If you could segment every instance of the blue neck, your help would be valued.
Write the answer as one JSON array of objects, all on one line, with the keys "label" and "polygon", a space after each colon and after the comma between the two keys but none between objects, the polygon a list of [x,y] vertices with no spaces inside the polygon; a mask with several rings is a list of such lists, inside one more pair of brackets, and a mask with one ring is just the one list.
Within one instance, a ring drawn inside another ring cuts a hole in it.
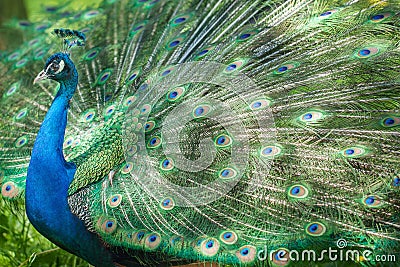
[{"label": "blue neck", "polygon": [[70,210],[67,199],[69,186],[75,174],[76,168],[74,164],[66,162],[63,155],[63,144],[67,119],[68,104],[77,86],[78,77],[76,71],[69,82],[61,82],[59,91],[52,104],[42,124],[34,144],[26,181],[26,211],[29,219],[35,228],[43,235],[62,248],[85,259],[95,266],[113,266],[110,254],[101,244],[97,236],[86,229],[82,221],[77,218]]}]

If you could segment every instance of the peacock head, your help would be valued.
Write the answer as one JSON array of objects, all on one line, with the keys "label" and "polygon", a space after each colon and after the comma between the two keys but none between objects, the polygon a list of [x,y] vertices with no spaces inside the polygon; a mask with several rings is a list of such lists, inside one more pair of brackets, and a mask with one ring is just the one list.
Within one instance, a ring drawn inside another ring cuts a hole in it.
[{"label": "peacock head", "polygon": [[34,80],[34,84],[42,80],[46,79],[50,79],[54,80],[58,82],[62,82],[71,79],[76,72],[75,67],[72,61],[67,53],[59,52],[50,56],[47,60],[44,69],[38,74]]}]

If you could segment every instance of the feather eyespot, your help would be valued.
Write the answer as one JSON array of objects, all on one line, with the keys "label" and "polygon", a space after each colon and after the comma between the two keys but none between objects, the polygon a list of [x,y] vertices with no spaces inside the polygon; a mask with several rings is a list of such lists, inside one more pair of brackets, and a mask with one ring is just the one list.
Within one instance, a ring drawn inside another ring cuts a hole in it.
[{"label": "feather eyespot", "polygon": [[260,155],[261,157],[270,158],[272,158],[281,155],[283,151],[282,147],[278,145],[268,145],[266,146],[261,148]]},{"label": "feather eyespot", "polygon": [[325,117],[323,113],[319,111],[310,111],[303,114],[298,117],[298,120],[303,123],[315,123],[321,120]]},{"label": "feather eyespot", "polygon": [[302,199],[307,198],[309,194],[309,189],[304,186],[300,184],[296,184],[291,186],[290,186],[287,192],[289,197],[293,199]]},{"label": "feather eyespot", "polygon": [[159,74],[160,77],[165,77],[171,74],[176,68],[177,67],[169,67],[165,69],[161,72]]},{"label": "feather eyespot", "polygon": [[207,116],[208,112],[209,114],[211,110],[211,106],[210,106],[206,104],[203,104],[198,106],[194,109],[192,114],[194,118],[199,118]]},{"label": "feather eyespot", "polygon": [[218,147],[227,147],[231,145],[233,141],[231,137],[229,135],[225,134],[221,134],[215,138],[215,145]]},{"label": "feather eyespot", "polygon": [[229,72],[235,70],[237,67],[237,65],[233,63],[234,64],[230,64],[225,70],[227,72]]},{"label": "feather eyespot", "polygon": [[271,259],[273,265],[276,266],[285,266],[289,264],[290,262],[290,251],[284,248],[279,248],[271,253],[270,259]]},{"label": "feather eyespot", "polygon": [[133,26],[130,31],[129,36],[132,37],[136,35],[144,30],[148,22],[147,21],[143,21]]},{"label": "feather eyespot", "polygon": [[392,127],[400,125],[400,117],[390,116],[388,117],[383,118],[382,122],[381,120],[381,125],[384,127]]},{"label": "feather eyespot", "polygon": [[353,146],[351,147],[345,148],[345,149],[340,152],[340,153],[343,157],[350,158],[357,158],[365,156],[369,154],[369,152],[366,147],[358,146]]},{"label": "feather eyespot", "polygon": [[236,37],[236,41],[239,42],[241,42],[249,40],[256,35],[259,31],[257,30],[249,30],[251,31],[247,30],[249,31],[245,31],[241,33]]},{"label": "feather eyespot", "polygon": [[191,16],[190,14],[185,14],[187,15],[180,15],[175,17],[170,21],[170,25],[173,27],[175,27],[183,24],[190,20]]},{"label": "feather eyespot", "polygon": [[19,26],[24,28],[27,27],[31,26],[33,24],[31,22],[23,20],[19,21],[18,24]]},{"label": "feather eyespot", "polygon": [[169,171],[173,169],[174,167],[174,161],[170,158],[166,158],[161,162],[160,166],[163,171]]},{"label": "feather eyespot", "polygon": [[219,173],[219,177],[222,179],[231,179],[236,177],[237,175],[237,171],[235,169],[231,168],[227,167],[229,168],[226,168],[222,169]]},{"label": "feather eyespot", "polygon": [[144,126],[144,129],[146,133],[152,131],[155,127],[156,124],[155,121],[147,121]]},{"label": "feather eyespot", "polygon": [[121,172],[123,174],[127,174],[131,172],[133,168],[133,166],[134,166],[132,162],[126,162],[126,163],[123,167],[122,165]]},{"label": "feather eyespot", "polygon": [[280,75],[288,72],[296,68],[299,64],[300,63],[294,62],[290,62],[292,63],[287,63],[278,67],[279,68],[275,69],[274,74]]},{"label": "feather eyespot", "polygon": [[78,139],[74,141],[72,145],[72,147],[76,147],[80,145],[81,141]]},{"label": "feather eyespot", "polygon": [[66,138],[63,144],[63,148],[65,149],[66,148],[71,147],[74,141],[74,138],[71,136],[70,136]]},{"label": "feather eyespot", "polygon": [[78,31],[84,34],[88,34],[87,33],[91,32],[92,28],[90,27],[86,27],[81,29]]},{"label": "feather eyespot", "polygon": [[392,16],[394,14],[387,12],[384,13],[376,14],[370,17],[370,21],[375,23],[379,23]]},{"label": "feather eyespot", "polygon": [[45,54],[47,51],[48,50],[41,48],[39,48],[35,50],[34,56],[34,60],[38,60],[42,59]]},{"label": "feather eyespot", "polygon": [[135,233],[133,237],[133,241],[136,243],[141,243],[139,242],[143,241],[145,234],[146,233],[142,230],[139,230],[139,231]]},{"label": "feather eyespot", "polygon": [[20,68],[24,66],[25,66],[28,61],[26,58],[23,58],[21,59],[15,63],[15,68]]},{"label": "feather eyespot", "polygon": [[161,236],[157,233],[152,233],[148,235],[145,240],[145,248],[149,250],[154,250],[158,248],[161,243]]},{"label": "feather eyespot", "polygon": [[369,196],[365,196],[362,200],[362,203],[366,206],[370,208],[375,208],[380,207],[384,204],[382,200],[379,196],[375,195],[367,195]]},{"label": "feather eyespot", "polygon": [[140,73],[140,71],[141,70],[137,69],[133,71],[127,76],[127,77],[125,81],[125,84],[128,85],[132,84],[138,77]]},{"label": "feather eyespot", "polygon": [[100,52],[101,50],[100,48],[96,47],[94,48],[93,48],[86,52],[82,57],[83,60],[90,61],[96,58]]},{"label": "feather eyespot", "polygon": [[120,194],[117,194],[110,196],[108,200],[108,206],[112,208],[118,207],[120,204],[122,200],[122,195]]},{"label": "feather eyespot", "polygon": [[144,91],[149,88],[150,82],[150,80],[147,80],[139,86],[138,90],[143,91]]},{"label": "feather eyespot", "polygon": [[198,51],[195,57],[195,59],[199,59],[207,55],[210,51],[214,50],[216,46],[214,45],[210,46],[204,47],[203,48],[199,50],[199,53]]},{"label": "feather eyespot", "polygon": [[175,204],[172,198],[166,198],[161,201],[161,208],[165,210],[170,210],[174,208]]},{"label": "feather eyespot", "polygon": [[244,245],[246,246],[243,246],[236,251],[236,255],[240,262],[245,263],[249,263],[254,261],[256,257],[256,249],[254,246],[248,245]]},{"label": "feather eyespot", "polygon": [[185,39],[185,36],[183,35],[181,35],[177,37],[168,42],[166,46],[167,50],[171,50],[174,49],[183,43]]},{"label": "feather eyespot", "polygon": [[237,72],[238,71],[244,67],[244,66],[248,61],[248,59],[238,59],[228,64],[226,68],[225,66],[224,73],[228,74]]},{"label": "feather eyespot", "polygon": [[205,49],[201,50],[200,52],[198,52],[197,56],[201,57],[205,55],[209,52],[209,49]]},{"label": "feather eyespot", "polygon": [[111,105],[105,108],[104,112],[104,116],[108,117],[112,115],[114,112],[116,107],[113,103],[113,105]]},{"label": "feather eyespot", "polygon": [[364,58],[368,58],[379,54],[380,50],[380,48],[379,47],[369,46],[360,49],[356,51],[356,57],[364,59]]},{"label": "feather eyespot", "polygon": [[84,20],[85,19],[87,19],[87,20],[92,18],[95,17],[100,14],[100,11],[98,10],[91,10],[87,12],[83,15]]},{"label": "feather eyespot", "polygon": [[19,192],[18,188],[13,182],[9,181],[2,185],[2,196],[5,197],[9,198],[13,198],[17,196]]},{"label": "feather eyespot", "polygon": [[148,142],[147,147],[150,148],[156,148],[160,146],[162,142],[161,138],[159,136],[155,136],[151,138],[150,139]]},{"label": "feather eyespot", "polygon": [[224,243],[230,245],[237,243],[238,237],[236,233],[232,231],[225,231],[220,234],[220,240]]},{"label": "feather eyespot", "polygon": [[43,23],[38,25],[35,27],[36,32],[37,31],[40,32],[44,31],[50,27],[52,25],[49,23]]},{"label": "feather eyespot", "polygon": [[252,111],[255,111],[264,109],[270,105],[271,101],[272,100],[266,99],[259,99],[252,102],[249,107]]},{"label": "feather eyespot", "polygon": [[28,42],[29,47],[34,47],[38,45],[40,43],[38,38],[34,38],[36,39],[32,39],[32,40]]},{"label": "feather eyespot", "polygon": [[174,19],[173,23],[174,21],[175,24],[179,24],[185,22],[186,20],[186,18],[184,17],[181,17]]},{"label": "feather eyespot", "polygon": [[173,47],[177,46],[180,42],[179,40],[175,40],[169,43],[169,47]]},{"label": "feather eyespot", "polygon": [[52,13],[53,13],[59,10],[59,7],[55,6],[46,6],[44,10],[47,12]]},{"label": "feather eyespot", "polygon": [[179,99],[185,92],[185,88],[183,87],[177,87],[171,90],[167,93],[167,100],[171,102],[173,102]]},{"label": "feather eyespot", "polygon": [[137,96],[131,96],[127,97],[124,101],[124,103],[123,101],[125,107],[129,107],[131,104],[135,102],[137,98],[135,97]]},{"label": "feather eyespot", "polygon": [[135,145],[131,146],[126,147],[126,151],[128,156],[134,156],[132,155],[136,154],[137,150],[137,146]]},{"label": "feather eyespot", "polygon": [[16,60],[20,57],[20,53],[19,52],[15,52],[11,54],[7,57],[8,61],[12,61]]},{"label": "feather eyespot", "polygon": [[151,112],[151,105],[147,104],[145,104],[145,106],[144,104],[140,110],[140,114],[142,115],[145,115]]},{"label": "feather eyespot", "polygon": [[331,9],[333,10],[329,10],[324,12],[319,15],[320,18],[325,18],[329,17],[339,11],[337,10],[339,9]]},{"label": "feather eyespot", "polygon": [[211,257],[217,254],[219,250],[220,246],[219,241],[213,238],[208,238],[203,241],[202,240],[200,251],[203,255],[210,257]]},{"label": "feather eyespot", "polygon": [[9,96],[13,94],[18,90],[20,86],[20,82],[16,82],[12,84],[6,93],[6,96]]},{"label": "feather eyespot", "polygon": [[168,75],[172,72],[170,71],[172,70],[168,69],[164,71],[159,75],[163,77]]},{"label": "feather eyespot", "polygon": [[25,117],[26,117],[27,113],[28,113],[28,109],[26,108],[24,108],[19,111],[17,113],[14,118],[16,120],[20,120]]},{"label": "feather eyespot", "polygon": [[306,229],[306,233],[310,235],[311,236],[322,236],[326,231],[326,226],[323,224],[319,222],[313,222],[309,224],[305,227]]},{"label": "feather eyespot", "polygon": [[14,141],[14,145],[16,148],[20,148],[24,146],[28,143],[29,139],[27,135],[24,135],[16,139],[15,143]]},{"label": "feather eyespot", "polygon": [[108,69],[106,69],[101,72],[98,76],[96,81],[97,85],[101,85],[105,84],[112,74],[113,70],[110,68]]},{"label": "feather eyespot", "polygon": [[101,230],[106,233],[112,233],[116,230],[117,226],[117,224],[115,220],[111,219],[107,219],[102,223],[101,228]]},{"label": "feather eyespot", "polygon": [[89,122],[93,121],[93,118],[94,120],[96,114],[94,109],[90,109],[88,110],[81,115],[81,120],[84,122]]}]

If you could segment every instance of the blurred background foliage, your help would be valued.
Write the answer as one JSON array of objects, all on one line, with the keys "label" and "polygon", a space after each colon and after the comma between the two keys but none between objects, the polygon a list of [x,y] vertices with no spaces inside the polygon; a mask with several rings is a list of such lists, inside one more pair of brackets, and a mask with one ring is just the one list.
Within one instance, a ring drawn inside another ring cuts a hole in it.
[{"label": "blurred background foliage", "polygon": [[[29,222],[26,216],[23,202],[11,202],[0,197],[0,267],[7,267],[19,266],[24,267],[28,266],[37,267],[48,267],[69,266],[84,267],[91,266],[81,259],[57,247],[37,232]],[[7,26],[12,20],[26,20],[34,22],[46,20],[46,16],[43,11],[46,7],[69,3],[71,9],[78,10],[89,5],[96,7],[99,1],[95,0],[74,1],[66,0],[0,0],[0,32],[0,50],[11,50],[18,46],[22,41],[23,37],[21,33]]]},{"label": "blurred background foliage", "polygon": [[29,222],[25,214],[23,202],[11,202],[1,198],[0,201],[0,266],[4,267],[9,266],[15,266],[28,267],[26,266],[39,267],[74,266],[78,267],[89,266],[89,264],[79,258],[60,249],[38,233]]},{"label": "blurred background foliage", "polygon": [[[0,25],[5,25],[10,21],[15,19],[22,20],[27,20],[33,22],[43,21],[47,19],[46,13],[44,11],[46,7],[65,5],[74,10],[82,9],[88,6],[97,7],[100,1],[98,0],[48,0],[0,0]],[[0,27],[0,50],[8,50],[12,49],[22,42],[23,37],[20,33],[9,27]]]}]

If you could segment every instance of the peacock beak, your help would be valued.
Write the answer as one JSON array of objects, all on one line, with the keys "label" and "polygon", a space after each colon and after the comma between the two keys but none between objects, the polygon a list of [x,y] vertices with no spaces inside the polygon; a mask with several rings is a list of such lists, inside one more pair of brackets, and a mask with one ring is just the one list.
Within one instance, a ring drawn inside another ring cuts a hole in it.
[{"label": "peacock beak", "polygon": [[33,84],[34,84],[40,81],[48,78],[48,76],[45,70],[42,70],[36,77],[33,82]]}]

